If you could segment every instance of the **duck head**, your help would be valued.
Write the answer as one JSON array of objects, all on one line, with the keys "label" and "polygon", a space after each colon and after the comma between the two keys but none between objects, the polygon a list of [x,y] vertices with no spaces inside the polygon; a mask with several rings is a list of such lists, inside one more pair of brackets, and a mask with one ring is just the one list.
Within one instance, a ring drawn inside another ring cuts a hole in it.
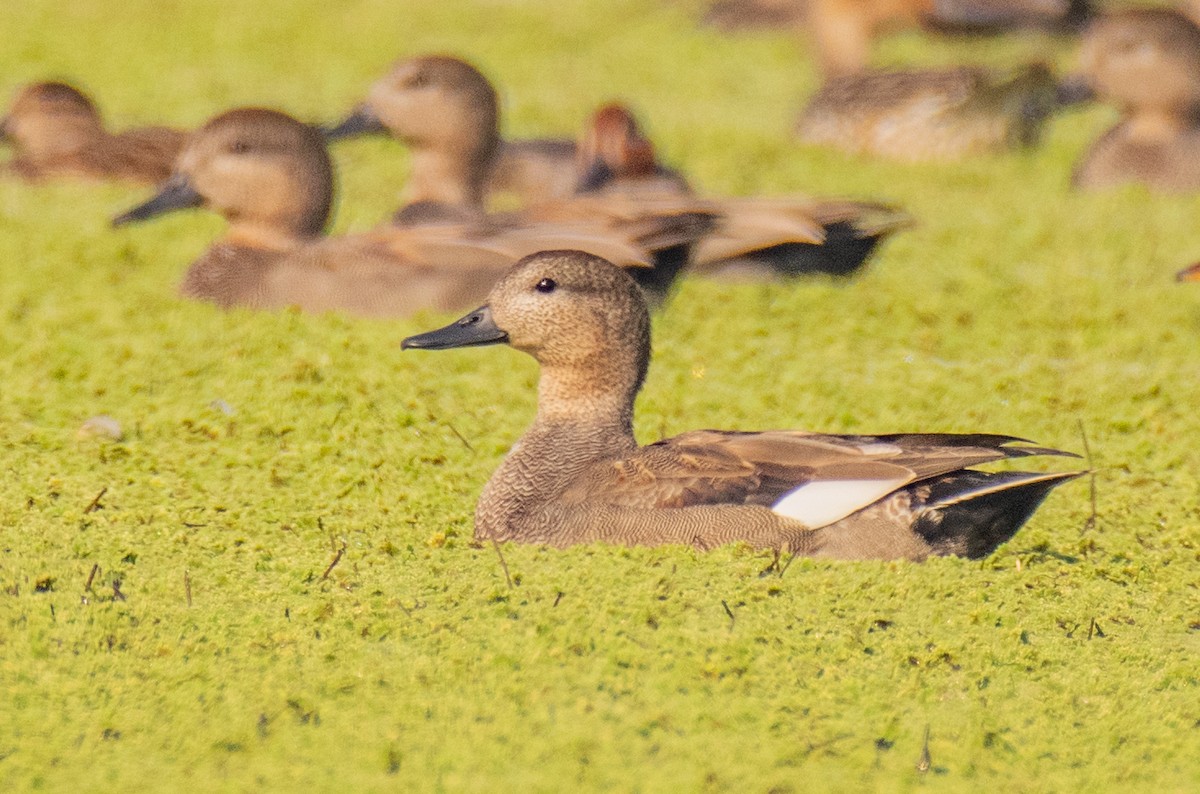
[{"label": "duck head", "polygon": [[615,179],[654,175],[658,167],[652,144],[643,134],[631,110],[621,103],[610,103],[597,110],[583,136],[578,149],[578,171],[580,178],[575,191],[580,193],[596,191]]},{"label": "duck head", "polygon": [[534,357],[542,367],[540,410],[559,405],[612,398],[618,405],[630,407],[647,371],[650,350],[648,309],[640,288],[625,271],[602,258],[578,251],[543,251],[521,259],[492,290],[485,305],[446,327],[404,339],[402,348],[433,350],[505,343]]},{"label": "duck head", "polygon": [[176,162],[174,174],[151,199],[114,219],[114,226],[144,220],[175,210],[203,206],[223,215],[231,224],[230,237],[249,245],[261,247],[286,247],[297,240],[321,235],[329,215],[333,193],[332,165],[320,132],[280,112],[257,108],[233,109],[214,118],[192,135]]},{"label": "duck head", "polygon": [[26,157],[36,162],[74,153],[103,133],[102,121],[98,111],[90,99],[76,88],[61,82],[42,82],[27,86],[18,93],[7,115],[0,123],[0,136],[9,141]]},{"label": "duck head", "polygon": [[1178,118],[1193,114],[1200,105],[1200,28],[1180,12],[1160,8],[1130,10],[1108,14],[1099,18],[1089,26],[1080,48],[1078,74],[1068,80],[1068,89],[1077,93],[1091,92],[1099,99],[1116,105],[1127,115],[1147,114]]}]

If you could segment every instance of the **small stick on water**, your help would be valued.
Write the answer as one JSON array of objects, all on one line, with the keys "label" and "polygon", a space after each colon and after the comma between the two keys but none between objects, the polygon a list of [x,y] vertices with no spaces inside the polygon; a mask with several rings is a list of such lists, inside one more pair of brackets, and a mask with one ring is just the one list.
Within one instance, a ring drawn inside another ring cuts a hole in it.
[{"label": "small stick on water", "polygon": [[558,591],[553,603],[552,607],[557,607],[562,598],[564,597],[565,593],[561,591]]},{"label": "small stick on water", "polygon": [[92,586],[95,578],[101,571],[99,564],[94,564],[86,581],[85,586],[85,591],[92,591]]},{"label": "small stick on water", "polygon": [[930,734],[930,726],[927,724],[925,729],[923,747],[919,760],[916,766],[917,771],[922,774],[928,773],[932,766],[931,756],[929,748]]},{"label": "small stick on water", "polygon": [[1080,533],[1085,533],[1095,527],[1097,518],[1096,472],[1093,464],[1091,451],[1084,425],[1083,420],[1079,419],[1078,424],[1089,472],[1090,508],[1090,514]]},{"label": "small stick on water", "polygon": [[87,515],[97,510],[102,509],[101,501],[107,492],[108,488],[104,486],[91,501],[84,510],[83,514]]},{"label": "small stick on water", "polygon": [[729,632],[733,630],[736,620],[735,616],[725,600],[721,600],[721,604],[725,612],[730,619]]},{"label": "small stick on water", "polygon": [[470,443],[456,428],[451,422],[447,421],[446,424],[453,434],[457,437],[467,450],[473,453],[476,452]]},{"label": "small stick on water", "polygon": [[321,577],[322,581],[327,580],[332,571],[338,564],[342,558],[346,550],[346,544],[343,542],[341,546],[337,548],[335,555]]},{"label": "small stick on water", "polygon": [[193,602],[192,595],[192,591],[190,575],[189,571],[185,570],[184,580],[186,600],[187,606],[190,608]]},{"label": "small stick on water", "polygon": [[127,601],[126,596],[121,592],[120,588],[121,580],[114,579],[112,583],[113,597],[113,601]]},{"label": "small stick on water", "polygon": [[494,536],[491,540],[492,545],[498,557],[506,579],[508,589],[513,589],[513,582],[505,559],[498,543]]}]

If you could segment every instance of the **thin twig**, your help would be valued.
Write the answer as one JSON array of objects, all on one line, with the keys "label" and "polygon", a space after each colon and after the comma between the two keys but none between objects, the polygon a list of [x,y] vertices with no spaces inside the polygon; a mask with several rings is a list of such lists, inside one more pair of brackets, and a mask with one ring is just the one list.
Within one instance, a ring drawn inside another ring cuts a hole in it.
[{"label": "thin twig", "polygon": [[917,771],[922,774],[928,773],[932,766],[932,761],[929,748],[930,734],[930,726],[927,724],[925,728],[924,738],[922,751],[916,767]]},{"label": "thin twig", "polygon": [[557,607],[562,598],[564,597],[565,593],[561,591],[558,591],[553,603],[552,607]]},{"label": "thin twig", "polygon": [[721,604],[730,620],[729,631],[733,630],[736,620],[735,616],[725,600],[721,600]]},{"label": "thin twig", "polygon": [[341,546],[337,548],[335,555],[321,577],[322,581],[327,580],[332,571],[338,564],[342,558],[346,550],[346,544],[343,542]]},{"label": "thin twig", "polygon": [[83,514],[87,515],[99,509],[102,509],[101,501],[108,489],[108,487],[104,486],[91,501],[84,510]]},{"label": "thin twig", "polygon": [[491,537],[491,541],[492,545],[498,557],[506,579],[508,589],[513,589],[513,582],[505,559],[498,543],[495,537]]},{"label": "thin twig", "polygon": [[95,578],[100,572],[100,567],[98,563],[93,565],[85,584],[85,591],[92,591],[92,586]]},{"label": "thin twig", "polygon": [[1089,443],[1084,424],[1082,419],[1078,419],[1078,424],[1089,472],[1090,505],[1091,511],[1080,533],[1085,533],[1095,527],[1097,518],[1096,474]]},{"label": "thin twig", "polygon": [[447,421],[444,423],[461,442],[467,450],[473,453],[476,452],[470,443],[456,428],[451,422]]},{"label": "thin twig", "polygon": [[189,571],[185,570],[184,580],[186,600],[188,607],[190,608],[193,602],[192,595],[192,589],[190,575]]}]

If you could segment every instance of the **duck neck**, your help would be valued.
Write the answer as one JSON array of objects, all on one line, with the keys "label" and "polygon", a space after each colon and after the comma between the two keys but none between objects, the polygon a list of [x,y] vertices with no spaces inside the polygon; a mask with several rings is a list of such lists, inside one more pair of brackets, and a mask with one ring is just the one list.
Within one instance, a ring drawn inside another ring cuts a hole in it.
[{"label": "duck neck", "polygon": [[1144,107],[1131,112],[1123,126],[1128,139],[1146,143],[1163,143],[1176,138],[1188,129],[1197,126],[1197,111],[1193,109],[1184,109],[1165,107]]},{"label": "duck neck", "polygon": [[406,199],[408,203],[425,202],[470,208],[475,211],[484,207],[485,186],[493,165],[497,142],[493,140],[489,143],[479,147],[431,148],[419,148],[414,150],[412,157],[412,169]]},{"label": "duck neck", "polygon": [[273,223],[250,219],[231,220],[225,238],[226,242],[237,247],[280,252],[292,251],[319,238],[320,234],[310,234]]},{"label": "duck neck", "polygon": [[555,499],[576,480],[583,469],[600,461],[618,459],[638,449],[632,428],[632,406],[635,389],[616,387],[597,391],[596,383],[613,383],[612,378],[595,382],[586,391],[580,388],[581,380],[578,370],[563,378],[551,368],[543,368],[539,388],[539,404],[535,422],[511,450],[485,487],[476,509],[476,536],[480,538],[518,539],[538,530],[537,512],[548,502]]}]

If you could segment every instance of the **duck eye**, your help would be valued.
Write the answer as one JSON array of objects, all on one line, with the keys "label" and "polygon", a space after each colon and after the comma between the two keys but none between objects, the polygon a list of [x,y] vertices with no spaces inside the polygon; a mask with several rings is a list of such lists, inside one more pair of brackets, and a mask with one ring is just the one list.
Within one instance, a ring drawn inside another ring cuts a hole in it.
[{"label": "duck eye", "polygon": [[235,154],[244,154],[250,151],[251,146],[246,140],[235,140],[230,147],[230,151]]},{"label": "duck eye", "polygon": [[552,292],[556,289],[557,285],[553,279],[547,278],[543,278],[535,285],[535,289],[539,292],[544,293],[548,293]]},{"label": "duck eye", "polygon": [[429,85],[431,81],[428,75],[424,73],[417,73],[410,78],[407,82],[408,87],[416,89],[424,88]]}]

